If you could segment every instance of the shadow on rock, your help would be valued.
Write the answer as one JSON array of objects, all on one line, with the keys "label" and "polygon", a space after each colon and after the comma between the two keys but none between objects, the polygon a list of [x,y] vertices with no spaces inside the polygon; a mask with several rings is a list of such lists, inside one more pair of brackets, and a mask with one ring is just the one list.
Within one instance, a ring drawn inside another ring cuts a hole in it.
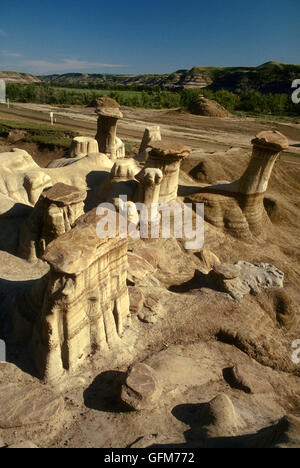
[{"label": "shadow on rock", "polygon": [[198,290],[202,288],[207,288],[215,290],[218,290],[215,285],[211,280],[210,275],[202,273],[201,271],[197,270],[196,270],[193,278],[188,281],[181,284],[176,285],[172,285],[169,287],[169,291],[174,293],[183,294],[194,290]]}]

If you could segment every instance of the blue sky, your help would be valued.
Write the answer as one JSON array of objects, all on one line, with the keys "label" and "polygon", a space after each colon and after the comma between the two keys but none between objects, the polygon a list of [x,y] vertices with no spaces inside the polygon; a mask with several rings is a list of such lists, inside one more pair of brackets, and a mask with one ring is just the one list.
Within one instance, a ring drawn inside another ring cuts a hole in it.
[{"label": "blue sky", "polygon": [[0,8],[0,70],[12,70],[40,74],[76,72],[133,74],[144,73],[168,73],[179,69],[202,65],[219,66],[254,66],[272,60],[288,63],[300,63],[300,0],[180,0],[125,1],[115,0],[91,0],[87,2],[76,0],[2,0]]}]

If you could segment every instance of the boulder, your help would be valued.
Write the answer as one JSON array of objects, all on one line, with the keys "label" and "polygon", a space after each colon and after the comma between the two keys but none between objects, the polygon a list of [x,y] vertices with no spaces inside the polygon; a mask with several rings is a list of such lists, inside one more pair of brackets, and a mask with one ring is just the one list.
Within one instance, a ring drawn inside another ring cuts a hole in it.
[{"label": "boulder", "polygon": [[244,366],[236,365],[230,369],[229,374],[230,379],[234,387],[238,388],[243,391],[247,393],[256,394],[268,393],[274,391],[271,385],[255,372],[253,370],[250,366]]},{"label": "boulder", "polygon": [[202,428],[207,438],[229,437],[237,434],[238,424],[238,420],[236,412],[233,404],[230,398],[225,394],[220,394],[213,399],[204,406],[200,416],[207,424]]},{"label": "boulder", "polygon": [[257,294],[261,289],[278,288],[282,288],[283,286],[284,273],[272,265],[264,263],[251,264],[244,261],[238,261],[235,265],[227,264],[220,264],[214,265],[213,269],[210,273],[210,277],[212,281],[220,290],[229,294],[233,298],[240,301],[248,293]]},{"label": "boulder", "polygon": [[149,366],[139,362],[129,369],[125,383],[122,387],[121,397],[122,401],[132,409],[138,411],[146,409],[150,410],[156,406],[161,393],[161,389],[158,383],[154,370]]}]

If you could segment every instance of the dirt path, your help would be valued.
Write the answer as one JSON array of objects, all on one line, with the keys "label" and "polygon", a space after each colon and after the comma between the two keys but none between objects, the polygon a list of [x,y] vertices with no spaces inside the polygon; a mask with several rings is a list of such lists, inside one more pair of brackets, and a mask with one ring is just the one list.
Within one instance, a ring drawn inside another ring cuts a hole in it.
[{"label": "dirt path", "polygon": [[[118,122],[118,135],[125,140],[140,141],[146,126],[159,124],[163,138],[167,141],[175,140],[179,143],[191,146],[195,150],[213,151],[227,149],[232,146],[248,148],[251,144],[251,140],[259,131],[271,129],[284,133],[290,140],[290,150],[283,157],[289,156],[288,160],[294,159],[293,154],[300,155],[300,124],[273,122],[263,122],[248,118],[240,119],[236,118],[230,119],[225,119],[195,116],[182,111],[167,110],[154,110],[123,108],[124,119]],[[73,106],[69,108],[64,108],[46,105],[32,104],[23,104],[17,103],[8,109],[3,106],[0,107],[0,118],[24,120],[49,124],[49,112],[54,111],[57,127],[70,129],[88,135],[95,135],[97,119],[93,108],[88,108],[77,106]]]}]

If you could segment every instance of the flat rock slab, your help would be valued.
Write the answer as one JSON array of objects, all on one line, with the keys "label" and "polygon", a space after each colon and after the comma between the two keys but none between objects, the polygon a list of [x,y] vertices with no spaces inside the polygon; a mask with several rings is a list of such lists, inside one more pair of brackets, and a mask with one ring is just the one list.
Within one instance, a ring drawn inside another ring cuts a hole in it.
[{"label": "flat rock slab", "polygon": [[0,364],[0,428],[3,429],[15,428],[45,422],[49,422],[56,418],[61,417],[65,406],[64,401],[62,397],[58,397],[50,390],[31,377],[23,373],[13,365],[9,364]]},{"label": "flat rock slab", "polygon": [[42,196],[50,202],[53,202],[59,205],[68,205],[75,204],[81,202],[85,200],[87,194],[85,190],[80,190],[73,186],[67,185],[63,183],[58,183],[49,189],[43,192]]}]

